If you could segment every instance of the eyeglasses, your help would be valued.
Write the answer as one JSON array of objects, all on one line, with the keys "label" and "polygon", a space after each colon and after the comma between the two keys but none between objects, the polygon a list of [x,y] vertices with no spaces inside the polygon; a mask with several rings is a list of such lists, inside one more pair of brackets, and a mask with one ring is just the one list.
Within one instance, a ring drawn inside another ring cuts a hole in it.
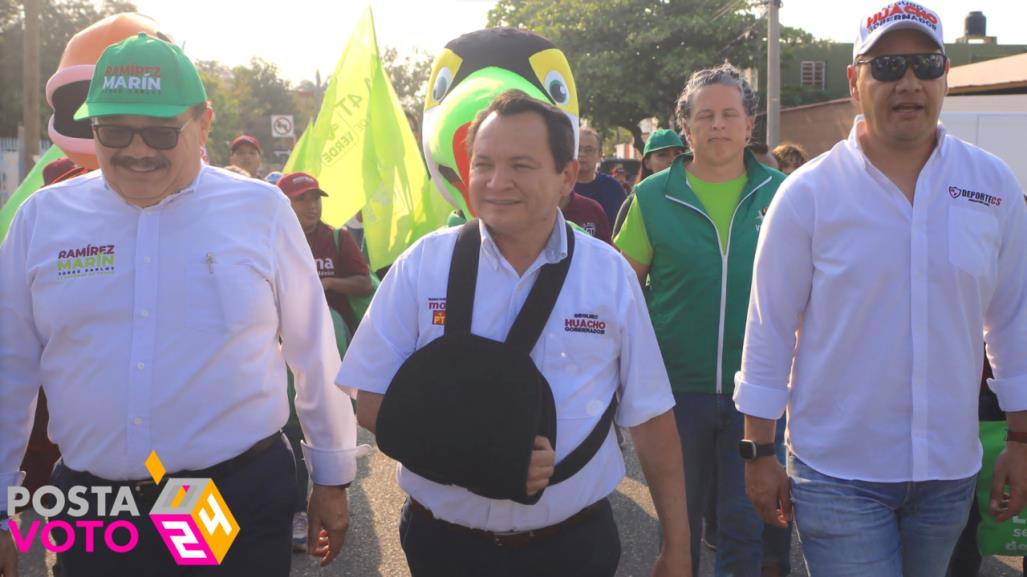
[{"label": "eyeglasses", "polygon": [[905,74],[908,68],[912,67],[915,76],[922,80],[934,80],[941,77],[945,73],[947,57],[939,53],[928,53],[924,54],[885,55],[870,59],[856,60],[855,65],[869,64],[872,77],[876,80],[883,82],[892,82],[901,79]]},{"label": "eyeglasses", "polygon": [[599,151],[597,148],[589,146],[579,147],[579,154],[595,154]]},{"label": "eyeglasses", "polygon": [[92,126],[93,131],[100,144],[109,148],[124,148],[130,145],[135,135],[139,134],[146,145],[156,150],[169,150],[175,148],[178,142],[180,133],[193,118],[189,118],[183,125],[177,127],[167,126],[149,126],[141,128],[133,128],[128,126],[112,124],[97,124]]}]

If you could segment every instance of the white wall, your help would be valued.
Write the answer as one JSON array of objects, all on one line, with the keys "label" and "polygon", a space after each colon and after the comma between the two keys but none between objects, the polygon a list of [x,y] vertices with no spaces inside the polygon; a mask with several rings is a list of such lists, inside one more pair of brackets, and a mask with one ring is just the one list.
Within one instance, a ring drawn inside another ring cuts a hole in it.
[{"label": "white wall", "polygon": [[1027,190],[1027,153],[1023,142],[1027,136],[1027,112],[950,112],[943,110],[941,120],[947,131],[961,139],[974,144],[998,156],[1008,164],[1018,179],[1022,189]]}]

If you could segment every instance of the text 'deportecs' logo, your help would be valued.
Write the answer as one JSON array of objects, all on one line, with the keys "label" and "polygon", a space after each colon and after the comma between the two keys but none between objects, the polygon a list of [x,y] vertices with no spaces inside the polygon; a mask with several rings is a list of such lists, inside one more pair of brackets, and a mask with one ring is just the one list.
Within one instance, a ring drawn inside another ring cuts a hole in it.
[{"label": "text 'deportecs' logo", "polygon": [[967,201],[991,207],[992,206],[997,207],[1001,205],[1003,198],[989,194],[976,191],[970,190],[955,186],[948,186],[948,192],[953,199],[958,199],[963,198]]},{"label": "text 'deportecs' logo", "polygon": [[[171,478],[165,485],[150,512],[150,518],[178,565],[219,565],[239,532],[239,526],[213,481],[208,478]],[[155,482],[159,483],[165,471],[153,452],[146,465]]]}]

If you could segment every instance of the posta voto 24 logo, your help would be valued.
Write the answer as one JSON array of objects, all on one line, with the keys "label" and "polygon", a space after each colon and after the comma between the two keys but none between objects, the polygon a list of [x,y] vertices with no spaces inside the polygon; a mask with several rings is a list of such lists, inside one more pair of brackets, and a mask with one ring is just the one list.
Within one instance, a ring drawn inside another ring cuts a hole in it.
[{"label": "posta voto 24 logo", "polygon": [[[86,553],[95,551],[102,532],[102,546],[116,553],[125,553],[135,548],[139,540],[138,529],[134,523],[121,518],[106,524],[102,517],[114,517],[125,513],[141,518],[131,487],[99,487],[73,486],[65,493],[52,486],[42,486],[33,495],[24,487],[8,487],[8,507],[12,515],[21,507],[31,506],[38,515],[45,518],[64,513],[67,517],[78,518],[88,515],[98,519],[67,521],[59,519],[42,523],[38,520],[20,529],[13,519],[7,521],[12,536],[19,551],[25,554],[37,539],[46,550],[59,554],[71,548],[82,530]],[[211,478],[169,478],[148,515],[178,565],[220,565],[241,529]],[[156,453],[152,451],[145,464],[155,484],[160,485],[166,472]],[[97,511],[89,511],[89,502],[84,498],[88,492],[96,496]]]}]

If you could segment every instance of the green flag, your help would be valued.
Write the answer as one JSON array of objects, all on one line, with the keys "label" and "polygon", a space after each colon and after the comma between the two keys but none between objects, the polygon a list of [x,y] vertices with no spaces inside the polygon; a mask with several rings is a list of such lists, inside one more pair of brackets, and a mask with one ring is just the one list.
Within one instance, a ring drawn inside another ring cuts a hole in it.
[{"label": "green flag", "polygon": [[419,149],[402,108],[380,60],[371,10],[369,6],[356,25],[325,93],[321,109],[311,135],[313,149],[320,151],[318,167],[312,172],[329,196],[324,199],[323,219],[332,226],[341,226],[358,211],[363,210],[365,237],[372,269],[376,270],[392,263],[398,255],[420,237],[445,224],[450,207],[431,184]]},{"label": "green flag", "polygon": [[65,156],[64,152],[53,144],[36,163],[25,179],[8,199],[0,211],[0,244],[3,241],[17,210],[34,192],[43,187],[43,168],[51,162]]},{"label": "green flag", "polygon": [[315,174],[318,168],[314,164],[319,158],[319,153],[313,154],[312,135],[314,123],[312,118],[308,123],[308,125],[296,143],[289,157],[282,170],[283,174],[300,171]]}]

